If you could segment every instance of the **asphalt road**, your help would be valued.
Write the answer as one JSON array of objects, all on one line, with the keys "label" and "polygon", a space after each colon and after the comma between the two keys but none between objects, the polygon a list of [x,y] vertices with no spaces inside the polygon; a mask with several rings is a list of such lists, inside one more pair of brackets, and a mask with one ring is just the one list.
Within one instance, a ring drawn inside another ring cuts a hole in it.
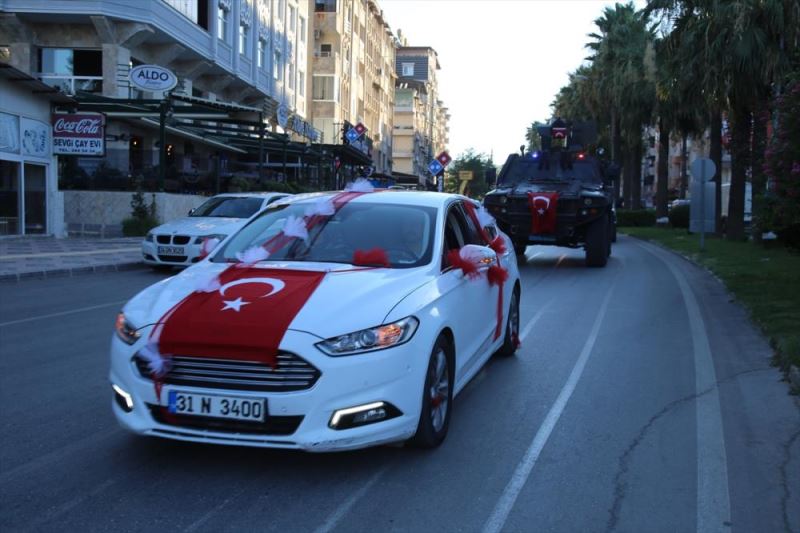
[{"label": "asphalt road", "polygon": [[432,452],[389,446],[355,452],[322,455],[172,442],[132,436],[117,427],[110,409],[107,351],[115,315],[124,300],[165,275],[138,271],[0,284],[0,528],[4,531],[487,531],[671,531],[800,532],[800,403],[769,363],[769,348],[715,279],[682,259],[647,244],[621,236],[607,269],[585,269],[581,251],[529,247],[523,273],[522,347],[515,359],[494,358],[455,401],[448,439]]}]

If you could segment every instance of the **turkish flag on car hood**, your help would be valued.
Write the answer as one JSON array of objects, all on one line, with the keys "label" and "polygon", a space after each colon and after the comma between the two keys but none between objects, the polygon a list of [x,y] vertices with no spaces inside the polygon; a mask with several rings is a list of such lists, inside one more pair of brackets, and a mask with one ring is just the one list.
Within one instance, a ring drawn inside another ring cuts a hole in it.
[{"label": "turkish flag on car hood", "polygon": [[306,303],[324,277],[325,272],[245,267],[238,266],[227,269],[220,274],[220,287],[212,292],[193,292],[181,301],[163,317],[158,341],[161,354],[168,356],[188,356],[257,361],[274,365],[281,340],[294,318]]},{"label": "turkish flag on car hood", "polygon": [[556,228],[556,221],[558,194],[557,192],[528,192],[529,205],[531,213],[531,234],[543,234],[554,233]]}]

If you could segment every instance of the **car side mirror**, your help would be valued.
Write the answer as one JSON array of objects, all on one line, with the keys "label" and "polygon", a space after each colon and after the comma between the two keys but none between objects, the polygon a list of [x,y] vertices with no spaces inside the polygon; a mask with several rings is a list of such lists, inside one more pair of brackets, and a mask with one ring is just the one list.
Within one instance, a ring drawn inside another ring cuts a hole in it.
[{"label": "car side mirror", "polygon": [[479,270],[484,270],[497,263],[497,256],[495,251],[488,246],[469,244],[462,247],[462,256],[477,264]]}]

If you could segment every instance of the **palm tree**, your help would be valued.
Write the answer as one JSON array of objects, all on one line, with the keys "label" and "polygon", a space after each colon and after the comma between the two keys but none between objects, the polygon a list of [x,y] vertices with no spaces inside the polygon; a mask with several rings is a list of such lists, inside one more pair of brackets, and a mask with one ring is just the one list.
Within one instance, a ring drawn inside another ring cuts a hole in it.
[{"label": "palm tree", "polygon": [[[732,132],[731,145],[732,167],[728,214],[727,237],[734,239],[744,238],[744,221],[745,187],[748,171],[753,170],[754,203],[758,202],[765,187],[760,162],[763,154],[759,144],[763,139],[765,129],[763,118],[773,88],[772,84],[790,66],[786,43],[796,43],[800,8],[795,0],[650,0],[645,11],[661,13],[672,26],[668,39],[672,42],[678,56],[701,67],[694,74],[696,87],[703,93],[712,129],[711,157],[721,159],[721,140],[718,135],[721,123],[721,109],[728,108]],[[757,144],[753,146],[754,132]]]},{"label": "palm tree", "polygon": [[612,142],[612,156],[617,164],[620,159],[620,146],[624,142],[623,170],[625,206],[635,208],[641,207],[641,157],[643,149],[642,127],[650,122],[655,98],[655,87],[651,78],[647,75],[648,63],[653,61],[654,31],[649,27],[647,17],[637,11],[631,2],[604,9],[603,16],[594,21],[600,33],[589,34],[593,41],[586,45],[594,54],[590,57],[593,69],[598,75],[597,92],[608,103]]}]

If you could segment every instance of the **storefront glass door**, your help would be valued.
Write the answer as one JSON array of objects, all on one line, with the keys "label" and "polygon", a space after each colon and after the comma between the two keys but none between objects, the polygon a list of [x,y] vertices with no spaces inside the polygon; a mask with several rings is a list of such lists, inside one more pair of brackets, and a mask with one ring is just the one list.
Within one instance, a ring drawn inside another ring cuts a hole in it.
[{"label": "storefront glass door", "polygon": [[46,166],[26,163],[25,162],[24,169],[25,222],[25,234],[45,234],[47,227],[46,220]]},{"label": "storefront glass door", "polygon": [[19,184],[19,178],[20,164],[15,162],[0,160],[0,236],[5,235],[14,235],[20,233],[19,218],[20,207]]}]

